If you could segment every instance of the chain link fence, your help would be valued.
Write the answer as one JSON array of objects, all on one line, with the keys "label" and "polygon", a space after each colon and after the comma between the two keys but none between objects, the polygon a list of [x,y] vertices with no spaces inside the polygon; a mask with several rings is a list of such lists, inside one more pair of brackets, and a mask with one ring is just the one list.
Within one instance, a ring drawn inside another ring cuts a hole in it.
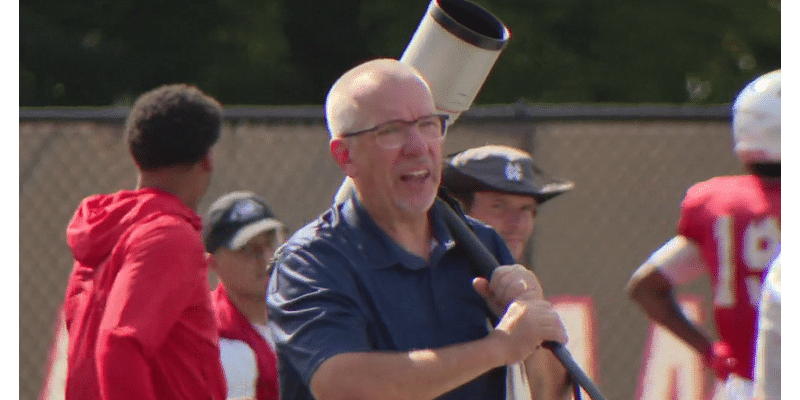
[{"label": "chain link fence", "polygon": [[[484,144],[504,144],[531,151],[537,164],[552,176],[574,181],[576,188],[541,207],[528,262],[539,276],[548,296],[589,296],[593,302],[597,351],[596,381],[607,399],[633,399],[650,322],[627,297],[622,289],[635,268],[675,232],[681,198],[692,183],[718,175],[739,173],[741,169],[732,151],[727,108],[554,106],[522,108],[513,106],[481,107],[467,113],[449,130],[445,145],[445,155]],[[126,110],[20,110],[20,369],[20,399],[36,399],[49,370],[54,331],[72,262],[65,240],[65,227],[80,200],[88,195],[135,187],[135,170],[121,134]],[[294,231],[307,223],[328,207],[344,175],[329,156],[327,135],[320,108],[227,109],[223,134],[214,154],[215,170],[209,190],[200,206],[201,214],[216,197],[233,190],[251,190],[264,197],[279,217]],[[708,299],[708,281],[689,286],[685,291]]]}]

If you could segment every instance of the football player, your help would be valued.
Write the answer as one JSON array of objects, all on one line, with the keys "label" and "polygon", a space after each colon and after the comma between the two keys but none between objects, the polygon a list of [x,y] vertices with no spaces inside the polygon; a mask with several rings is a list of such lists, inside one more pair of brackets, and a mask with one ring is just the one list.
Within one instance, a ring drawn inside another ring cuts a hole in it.
[{"label": "football player", "polygon": [[[650,318],[668,329],[702,355],[716,377],[725,382],[725,391],[728,399],[752,399],[754,353],[757,327],[758,305],[761,289],[769,264],[775,255],[780,241],[781,201],[781,71],[777,70],[759,77],[741,90],[733,106],[733,135],[735,151],[748,173],[744,175],[718,177],[696,184],[689,189],[681,204],[681,212],[676,235],[653,254],[632,275],[626,289],[631,299],[639,305]],[[681,310],[673,294],[673,288],[691,281],[707,273],[712,286],[715,323],[719,339],[715,343],[702,328],[692,323]]]}]

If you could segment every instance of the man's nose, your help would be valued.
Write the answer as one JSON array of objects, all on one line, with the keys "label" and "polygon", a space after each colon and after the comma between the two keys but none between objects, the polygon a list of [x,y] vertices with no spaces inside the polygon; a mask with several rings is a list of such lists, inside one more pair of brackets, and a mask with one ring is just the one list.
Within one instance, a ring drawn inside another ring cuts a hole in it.
[{"label": "man's nose", "polygon": [[406,128],[406,140],[403,147],[403,152],[407,154],[413,154],[420,153],[426,151],[430,143],[426,140],[417,124],[409,124]]},{"label": "man's nose", "polygon": [[516,227],[520,226],[523,218],[525,218],[525,210],[512,210],[507,213],[506,218],[506,223],[511,226]]}]

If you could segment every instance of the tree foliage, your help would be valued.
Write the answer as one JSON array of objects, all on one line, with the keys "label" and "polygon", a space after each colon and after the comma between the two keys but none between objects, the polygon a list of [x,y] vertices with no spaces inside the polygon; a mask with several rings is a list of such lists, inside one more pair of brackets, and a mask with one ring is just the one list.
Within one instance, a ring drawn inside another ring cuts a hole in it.
[{"label": "tree foliage", "polygon": [[[227,104],[321,104],[330,85],[345,69],[373,57],[400,57],[429,5],[427,0],[344,0],[335,2],[299,0],[75,0],[64,2],[50,0],[30,0],[20,4],[20,106],[98,106],[129,103],[136,95],[157,85],[181,81],[195,84]],[[539,102],[558,103],[591,102],[722,103],[731,101],[739,89],[756,75],[780,68],[780,0],[652,0],[644,3],[624,0],[478,0],[480,4],[506,24],[513,34],[475,103]]]}]

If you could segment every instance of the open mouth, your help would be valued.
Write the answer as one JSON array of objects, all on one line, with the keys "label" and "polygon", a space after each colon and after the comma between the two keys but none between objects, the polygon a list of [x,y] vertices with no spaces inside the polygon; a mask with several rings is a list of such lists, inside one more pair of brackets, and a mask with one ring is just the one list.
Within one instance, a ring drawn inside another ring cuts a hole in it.
[{"label": "open mouth", "polygon": [[400,178],[403,182],[407,182],[422,181],[426,179],[430,176],[430,171],[426,169],[422,170],[414,171],[410,173],[401,175]]}]

